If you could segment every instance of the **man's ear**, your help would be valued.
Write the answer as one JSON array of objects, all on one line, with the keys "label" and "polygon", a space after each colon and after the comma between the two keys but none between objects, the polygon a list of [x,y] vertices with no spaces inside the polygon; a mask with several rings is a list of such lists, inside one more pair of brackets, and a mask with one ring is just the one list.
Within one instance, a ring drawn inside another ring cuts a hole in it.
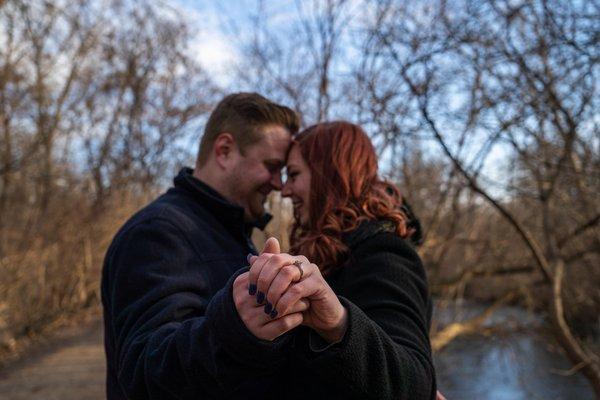
[{"label": "man's ear", "polygon": [[232,157],[232,153],[236,151],[237,149],[235,141],[233,137],[230,133],[226,132],[219,134],[215,140],[213,147],[213,150],[217,164],[222,168],[225,169],[228,163]]}]

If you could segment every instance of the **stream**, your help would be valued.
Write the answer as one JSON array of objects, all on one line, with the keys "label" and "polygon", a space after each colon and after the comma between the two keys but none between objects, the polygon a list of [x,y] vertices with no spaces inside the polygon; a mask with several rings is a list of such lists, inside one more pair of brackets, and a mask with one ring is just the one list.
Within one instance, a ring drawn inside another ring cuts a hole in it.
[{"label": "stream", "polygon": [[[594,400],[594,395],[591,386],[581,373],[567,374],[572,365],[551,336],[544,334],[542,318],[521,308],[508,306],[500,309],[487,321],[480,334],[456,339],[434,356],[437,374],[438,388],[448,400],[469,399],[504,400],[537,399]],[[481,313],[485,307],[466,303],[459,307],[437,308],[435,315],[442,327],[449,322],[463,320]],[[486,329],[492,326],[499,327],[500,331],[485,335]]]}]

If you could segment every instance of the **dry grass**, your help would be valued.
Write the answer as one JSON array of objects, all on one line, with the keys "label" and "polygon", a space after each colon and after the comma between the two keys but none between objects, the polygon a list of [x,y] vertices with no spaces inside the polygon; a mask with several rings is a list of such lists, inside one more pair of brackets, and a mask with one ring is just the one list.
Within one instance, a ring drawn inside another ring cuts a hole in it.
[{"label": "dry grass", "polygon": [[[6,250],[0,261],[0,360],[14,358],[14,354],[22,352],[23,346],[41,334],[46,335],[84,314],[91,312],[97,313],[100,303],[100,290],[99,286],[102,262],[105,252],[116,231],[121,225],[140,205],[141,201],[133,199],[123,202],[114,200],[105,209],[100,218],[90,220],[89,208],[83,207],[77,209],[73,208],[52,214],[55,218],[46,218],[26,244],[13,242],[14,246]],[[48,236],[43,232],[52,232]]]}]

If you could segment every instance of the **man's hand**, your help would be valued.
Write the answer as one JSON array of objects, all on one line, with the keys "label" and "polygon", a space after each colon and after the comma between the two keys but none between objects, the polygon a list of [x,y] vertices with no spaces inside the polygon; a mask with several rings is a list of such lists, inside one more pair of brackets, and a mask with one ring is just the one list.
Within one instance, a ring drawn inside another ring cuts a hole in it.
[{"label": "man's hand", "polygon": [[[252,291],[249,285],[249,271],[238,276],[234,282],[233,287],[233,297],[236,308],[241,319],[249,331],[255,336],[260,339],[271,341],[275,339],[284,333],[302,324],[303,320],[302,312],[308,309],[309,305],[308,301],[304,300],[298,301],[284,313],[282,313],[275,318],[270,315],[265,313],[264,307],[261,303],[257,302],[255,296],[248,293]],[[279,242],[274,238],[268,239],[260,256],[267,255],[269,257],[280,252]]]}]

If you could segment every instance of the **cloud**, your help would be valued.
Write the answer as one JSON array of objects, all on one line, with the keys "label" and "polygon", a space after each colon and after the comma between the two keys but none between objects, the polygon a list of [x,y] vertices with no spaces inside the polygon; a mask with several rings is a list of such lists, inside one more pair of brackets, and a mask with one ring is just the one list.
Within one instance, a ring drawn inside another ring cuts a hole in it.
[{"label": "cloud", "polygon": [[232,67],[240,60],[240,55],[234,44],[235,39],[223,29],[223,22],[219,16],[218,10],[208,4],[201,2],[186,0],[179,0],[172,5],[177,9],[194,30],[194,35],[189,46],[190,56],[206,69],[206,70],[218,83],[226,85],[230,82],[232,74]]}]

